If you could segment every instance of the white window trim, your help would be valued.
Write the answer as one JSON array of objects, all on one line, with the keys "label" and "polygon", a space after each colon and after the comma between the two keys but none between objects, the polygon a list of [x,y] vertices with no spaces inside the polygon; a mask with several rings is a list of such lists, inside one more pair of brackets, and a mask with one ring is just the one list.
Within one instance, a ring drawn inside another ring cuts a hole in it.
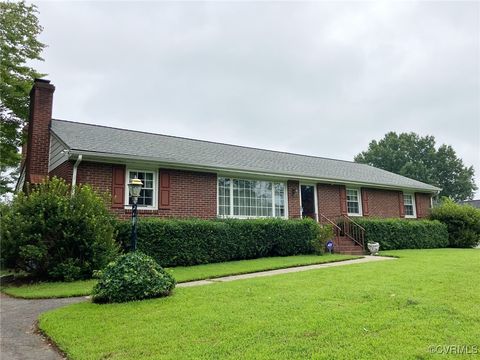
[{"label": "white window trim", "polygon": [[[355,217],[359,217],[363,216],[362,200],[360,188],[350,187],[348,187],[347,186],[345,195],[346,194],[345,198],[347,210],[347,215],[350,216]],[[357,194],[359,209],[359,213],[352,213],[348,212],[348,191],[350,190],[354,190],[358,193]]]},{"label": "white window trim", "polygon": [[405,210],[404,208],[405,218],[417,218],[416,207],[415,195],[414,193],[410,193],[404,192],[403,195],[403,205],[405,209],[405,194],[411,196],[412,200],[413,215],[407,215],[405,212]]},{"label": "white window trim", "polygon": [[159,193],[158,178],[159,178],[158,174],[158,170],[145,168],[146,169],[130,168],[126,168],[125,175],[125,184],[124,209],[131,209],[132,205],[128,204],[129,197],[129,193],[128,184],[130,180],[129,177],[129,172],[133,171],[134,172],[148,172],[153,173],[153,205],[151,206],[138,205],[137,208],[139,210],[158,210],[158,199]]},{"label": "white window trim", "polygon": [[[217,196],[217,217],[220,218],[252,219],[263,218],[271,218],[288,219],[288,186],[287,182],[283,181],[276,181],[268,179],[268,180],[260,178],[234,177],[227,176],[217,175],[217,184],[216,188]],[[272,183],[272,212],[273,216],[256,216],[234,215],[233,187],[233,179],[238,180],[251,180],[268,182]],[[219,179],[221,178],[230,179],[230,215],[220,215],[219,192]],[[275,198],[274,183],[284,183],[284,217],[275,217]]]},{"label": "white window trim", "polygon": [[301,187],[302,185],[307,186],[313,186],[314,188],[314,196],[315,216],[317,222],[318,220],[318,212],[319,214],[318,207],[318,201],[317,188],[317,184],[311,183],[300,183],[299,186],[299,193],[300,213],[300,217],[303,218],[302,214],[303,210],[303,208],[301,196]]}]

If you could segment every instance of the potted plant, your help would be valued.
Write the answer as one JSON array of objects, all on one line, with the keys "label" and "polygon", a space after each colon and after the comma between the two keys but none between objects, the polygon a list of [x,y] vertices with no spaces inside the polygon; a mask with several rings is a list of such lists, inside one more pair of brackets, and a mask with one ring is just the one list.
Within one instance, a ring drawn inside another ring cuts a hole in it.
[{"label": "potted plant", "polygon": [[367,245],[368,248],[372,256],[373,255],[377,255],[379,251],[380,245],[378,242],[369,242]]}]

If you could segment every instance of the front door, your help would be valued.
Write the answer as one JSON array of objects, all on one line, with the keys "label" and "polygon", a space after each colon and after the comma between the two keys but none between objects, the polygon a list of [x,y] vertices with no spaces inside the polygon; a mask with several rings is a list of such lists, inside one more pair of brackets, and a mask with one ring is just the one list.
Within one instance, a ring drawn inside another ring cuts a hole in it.
[{"label": "front door", "polygon": [[315,194],[315,185],[301,185],[301,210],[302,218],[309,217],[316,220]]}]

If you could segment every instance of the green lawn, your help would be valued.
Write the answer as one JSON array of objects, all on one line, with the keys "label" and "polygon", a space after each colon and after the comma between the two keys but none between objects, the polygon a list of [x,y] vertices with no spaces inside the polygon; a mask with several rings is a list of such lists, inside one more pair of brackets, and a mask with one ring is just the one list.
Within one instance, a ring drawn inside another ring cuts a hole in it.
[{"label": "green lawn", "polygon": [[83,296],[89,295],[97,281],[92,279],[88,280],[69,282],[43,282],[18,286],[10,286],[2,288],[2,292],[15,297],[30,299],[53,298]]},{"label": "green lawn", "polygon": [[[178,267],[166,269],[176,278],[177,282],[183,282],[232,275],[297,266],[339,261],[358,258],[358,256],[331,254],[326,254],[322,256],[312,255],[305,255],[282,257],[276,257],[211,264],[201,265],[186,267]],[[47,282],[18,286],[5,287],[2,291],[12,296],[23,298],[51,298],[81,296],[89,295],[96,282],[95,280],[84,280],[86,281],[64,282]]]},{"label": "green lawn", "polygon": [[263,271],[306,265],[316,264],[341,261],[358,258],[360,256],[333,254],[326,254],[321,256],[315,255],[302,255],[282,257],[274,257],[248,260],[234,261],[221,263],[209,264],[185,267],[177,267],[167,269],[175,278],[178,282],[182,282],[213,278],[217,278],[222,276],[242,274]]},{"label": "green lawn", "polygon": [[171,297],[123,304],[102,305],[82,303],[55,310],[41,315],[39,325],[71,359],[243,359],[413,359],[450,358],[429,353],[430,346],[466,345],[480,347],[480,250],[438,249],[423,250],[391,251],[387,254],[401,256],[397,260],[352,265],[188,288],[177,288]]}]

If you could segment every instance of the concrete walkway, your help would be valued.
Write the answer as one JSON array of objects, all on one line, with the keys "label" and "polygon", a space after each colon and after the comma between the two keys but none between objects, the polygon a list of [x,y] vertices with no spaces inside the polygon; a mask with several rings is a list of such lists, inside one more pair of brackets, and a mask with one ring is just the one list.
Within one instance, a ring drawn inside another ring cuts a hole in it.
[{"label": "concrete walkway", "polygon": [[[45,339],[36,332],[36,321],[41,313],[49,310],[70,304],[86,301],[88,297],[32,300],[18,299],[0,293],[0,359],[17,360],[58,360],[63,358]],[[191,287],[231,281],[284,274],[345,265],[388,260],[394,260],[390,257],[366,256],[364,258],[330,263],[303,266],[238,275],[229,276],[208,280],[193,281],[179,284],[176,287]]]},{"label": "concrete walkway", "polygon": [[54,299],[30,300],[12,298],[0,293],[0,358],[7,360],[57,360],[63,358],[43,337],[36,333],[36,320],[41,313],[49,310],[69,304],[85,301],[85,297]]},{"label": "concrete walkway", "polygon": [[354,264],[397,259],[392,257],[376,256],[365,256],[362,258],[336,262],[301,266],[293,267],[289,268],[265,271],[236,275],[222,277],[206,280],[202,280],[180,283],[175,287],[189,287],[206,285],[221,282],[228,282],[238,280],[246,279],[292,273],[325,268]]}]

